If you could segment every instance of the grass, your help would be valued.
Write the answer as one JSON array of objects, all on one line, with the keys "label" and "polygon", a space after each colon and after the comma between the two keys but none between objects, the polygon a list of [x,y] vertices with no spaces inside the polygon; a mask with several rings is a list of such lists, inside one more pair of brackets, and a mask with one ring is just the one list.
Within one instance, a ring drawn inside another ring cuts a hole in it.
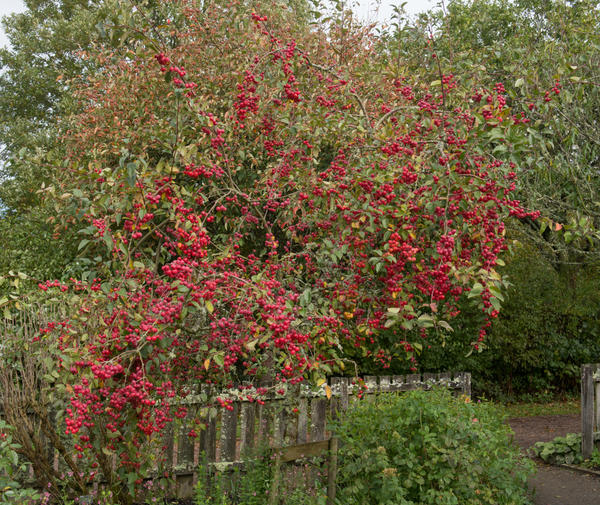
[{"label": "grass", "polygon": [[506,413],[509,418],[516,417],[527,417],[549,415],[571,415],[580,413],[580,402],[579,398],[573,398],[562,401],[540,402],[523,402],[504,404],[503,407]]}]

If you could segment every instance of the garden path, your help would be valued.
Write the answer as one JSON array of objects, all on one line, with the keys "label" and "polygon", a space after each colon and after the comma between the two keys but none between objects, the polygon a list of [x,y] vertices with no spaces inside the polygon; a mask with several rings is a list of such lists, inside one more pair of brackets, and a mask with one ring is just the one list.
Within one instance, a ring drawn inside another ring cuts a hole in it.
[{"label": "garden path", "polygon": [[[600,505],[600,478],[567,469],[545,464],[537,461],[537,473],[530,479],[529,484],[534,494],[534,505]],[[515,433],[515,440],[522,449],[526,450],[537,441],[548,441],[558,436],[581,431],[580,415],[558,415],[556,416],[542,416],[510,419],[509,423]]]}]

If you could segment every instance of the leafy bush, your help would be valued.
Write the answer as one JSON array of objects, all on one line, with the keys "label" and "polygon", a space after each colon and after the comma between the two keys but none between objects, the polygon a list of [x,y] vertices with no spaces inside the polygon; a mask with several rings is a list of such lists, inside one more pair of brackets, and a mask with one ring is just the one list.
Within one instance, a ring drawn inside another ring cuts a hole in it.
[{"label": "leafy bush", "polygon": [[581,449],[581,434],[570,433],[563,437],[557,437],[549,442],[538,442],[534,445],[533,450],[534,454],[545,462],[555,464],[580,464],[583,460]]},{"label": "leafy bush", "polygon": [[[582,438],[580,433],[570,433],[563,437],[557,437],[551,441],[547,442],[539,442],[534,445],[533,449],[533,453],[547,463],[556,464],[571,464],[594,468],[600,467],[600,451],[595,447],[590,458],[584,461],[581,450]],[[600,441],[600,436],[594,433],[594,442]]]},{"label": "leafy bush", "polygon": [[511,441],[511,432],[494,406],[486,403],[474,404],[465,399],[457,399],[445,390],[433,390],[428,392],[416,391],[403,395],[382,395],[373,400],[364,400],[355,404],[340,421],[334,422],[334,430],[340,441],[338,484],[338,503],[350,504],[361,503],[388,505],[413,505],[476,504],[513,505],[529,503],[526,493],[526,480],[532,469],[532,463],[524,459]]}]

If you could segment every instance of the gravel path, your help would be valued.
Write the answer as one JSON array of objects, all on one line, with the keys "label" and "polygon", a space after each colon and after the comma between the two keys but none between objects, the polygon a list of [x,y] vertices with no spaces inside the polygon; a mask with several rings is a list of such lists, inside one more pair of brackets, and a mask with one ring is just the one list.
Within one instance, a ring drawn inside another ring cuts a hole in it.
[{"label": "gravel path", "polygon": [[[600,505],[600,478],[567,469],[549,465],[537,461],[537,473],[530,479],[529,484],[533,494],[535,505]],[[558,436],[563,436],[569,433],[581,431],[580,419],[579,415],[562,415],[560,416],[544,416],[510,419],[509,423],[515,433],[515,440],[522,449],[526,450],[538,441],[548,441]]]}]

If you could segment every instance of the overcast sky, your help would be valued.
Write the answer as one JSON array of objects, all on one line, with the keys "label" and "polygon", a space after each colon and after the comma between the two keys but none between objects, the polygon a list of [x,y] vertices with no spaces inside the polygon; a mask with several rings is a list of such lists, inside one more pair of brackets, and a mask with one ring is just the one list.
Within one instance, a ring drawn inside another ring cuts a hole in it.
[{"label": "overcast sky", "polygon": [[[397,5],[399,3],[406,1],[405,9],[410,14],[416,14],[436,5],[439,0],[402,0],[397,1],[391,0],[381,0],[379,10],[378,20],[383,21],[389,18],[391,11],[391,4]],[[0,0],[0,17],[9,14],[17,12],[25,11],[24,0]],[[375,20],[375,10],[378,2],[370,0],[358,0],[361,15],[371,21]],[[7,45],[7,40],[0,26],[0,46]]]}]

